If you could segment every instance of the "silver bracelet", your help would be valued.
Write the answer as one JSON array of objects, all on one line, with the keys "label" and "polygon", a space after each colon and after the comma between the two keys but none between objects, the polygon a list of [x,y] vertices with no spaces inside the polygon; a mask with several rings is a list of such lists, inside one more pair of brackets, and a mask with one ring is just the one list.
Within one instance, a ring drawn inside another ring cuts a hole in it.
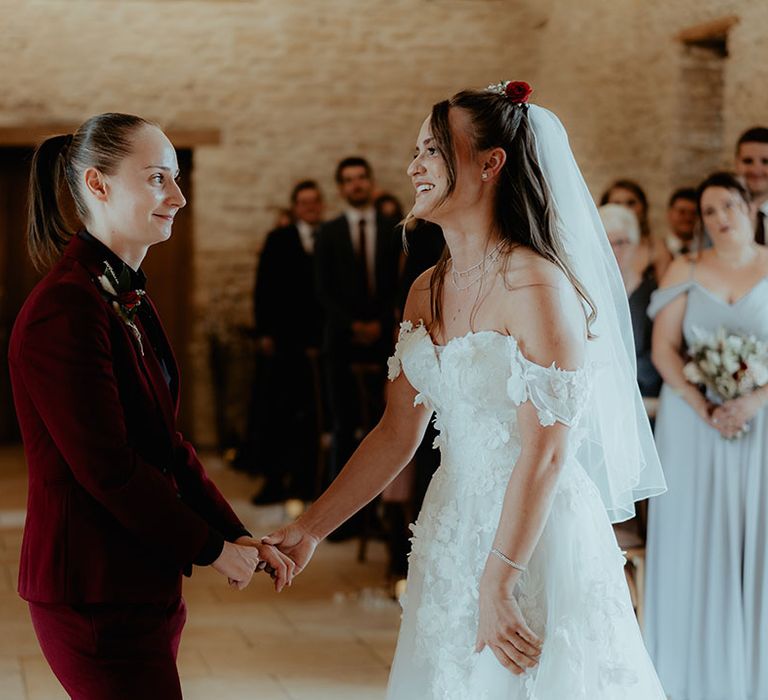
[{"label": "silver bracelet", "polygon": [[517,563],[513,560],[509,558],[499,550],[495,547],[491,549],[491,553],[500,559],[505,563],[511,567],[521,572],[527,571],[527,567]]}]

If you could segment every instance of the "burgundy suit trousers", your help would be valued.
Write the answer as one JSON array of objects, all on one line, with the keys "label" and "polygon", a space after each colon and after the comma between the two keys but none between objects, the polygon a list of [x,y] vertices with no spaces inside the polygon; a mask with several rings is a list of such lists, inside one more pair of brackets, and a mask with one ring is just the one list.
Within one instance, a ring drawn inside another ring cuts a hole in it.
[{"label": "burgundy suit trousers", "polygon": [[73,700],[181,700],[182,696],[176,662],[181,633],[186,619],[186,609],[183,599],[179,599],[171,606],[135,604],[108,604],[68,605],[29,603],[33,625],[42,650],[53,672]]}]

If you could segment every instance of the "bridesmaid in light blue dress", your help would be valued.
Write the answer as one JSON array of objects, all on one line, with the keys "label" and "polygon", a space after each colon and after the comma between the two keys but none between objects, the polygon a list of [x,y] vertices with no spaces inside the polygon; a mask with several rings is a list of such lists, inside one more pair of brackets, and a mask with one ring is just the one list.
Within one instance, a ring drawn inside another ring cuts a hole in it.
[{"label": "bridesmaid in light blue dress", "polygon": [[[748,193],[732,175],[720,172],[706,179],[698,189],[700,215],[714,246],[694,259],[676,259],[652,299],[648,314],[655,318],[652,357],[664,380],[656,426],[657,446],[667,480],[669,492],[651,501],[649,511],[646,619],[646,642],[664,687],[671,700],[768,700],[768,412],[768,388],[762,388],[745,397],[717,406],[683,378],[684,348],[696,327],[709,332],[723,327],[731,332],[768,338],[768,249],[754,243]],[[750,432],[735,440],[727,440],[748,423]]]}]

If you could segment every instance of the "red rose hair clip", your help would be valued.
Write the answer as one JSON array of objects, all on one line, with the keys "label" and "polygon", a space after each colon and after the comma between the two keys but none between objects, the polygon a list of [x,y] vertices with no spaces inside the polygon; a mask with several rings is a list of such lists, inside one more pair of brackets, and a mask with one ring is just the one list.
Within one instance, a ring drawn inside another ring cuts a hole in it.
[{"label": "red rose hair clip", "polygon": [[515,104],[526,104],[533,90],[527,82],[521,81],[502,81],[498,83],[488,86],[486,91],[494,93],[505,97]]}]

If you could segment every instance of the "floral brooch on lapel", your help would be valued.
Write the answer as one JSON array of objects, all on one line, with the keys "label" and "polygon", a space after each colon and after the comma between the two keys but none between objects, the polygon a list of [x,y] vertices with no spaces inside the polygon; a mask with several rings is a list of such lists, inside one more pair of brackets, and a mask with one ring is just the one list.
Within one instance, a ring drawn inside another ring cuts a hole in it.
[{"label": "floral brooch on lapel", "polygon": [[126,265],[118,278],[110,264],[104,260],[105,269],[104,274],[97,277],[105,297],[117,314],[131,330],[137,341],[142,357],[144,353],[141,333],[135,323],[135,316],[146,292],[141,289],[131,289],[131,275]]}]

